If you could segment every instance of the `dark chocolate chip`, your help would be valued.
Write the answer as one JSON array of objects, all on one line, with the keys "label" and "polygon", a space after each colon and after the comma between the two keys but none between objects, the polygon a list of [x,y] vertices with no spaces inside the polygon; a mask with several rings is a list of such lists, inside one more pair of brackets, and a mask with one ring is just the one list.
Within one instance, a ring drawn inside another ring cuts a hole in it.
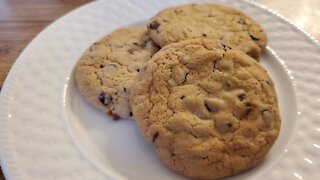
[{"label": "dark chocolate chip", "polygon": [[174,10],[175,14],[179,14],[183,12],[183,10],[175,10],[175,12]]},{"label": "dark chocolate chip", "polygon": [[109,105],[112,101],[112,97],[109,95],[103,92],[99,95],[99,99],[101,103],[105,105]]},{"label": "dark chocolate chip", "polygon": [[230,122],[227,123],[228,128],[231,128],[232,127],[232,123]]},{"label": "dark chocolate chip", "polygon": [[203,32],[202,36],[205,37],[208,35],[204,33]]},{"label": "dark chocolate chip", "polygon": [[179,98],[182,99],[186,98],[185,97],[185,95],[183,95]]},{"label": "dark chocolate chip", "polygon": [[149,28],[154,30],[158,28],[160,24],[159,25],[158,21],[152,21],[154,22],[150,23]]},{"label": "dark chocolate chip", "polygon": [[232,49],[232,48],[224,44],[222,44],[224,50],[227,51],[228,49]]},{"label": "dark chocolate chip", "polygon": [[126,51],[130,54],[133,54],[134,52],[134,50],[133,49],[129,49]]},{"label": "dark chocolate chip", "polygon": [[121,118],[119,115],[115,114],[112,113],[112,111],[108,111],[107,114],[111,116],[113,119],[113,120],[117,121],[116,120],[122,119]]},{"label": "dark chocolate chip", "polygon": [[136,69],[137,72],[140,72],[140,69]]},{"label": "dark chocolate chip", "polygon": [[186,72],[183,82],[180,83],[182,83],[186,82],[188,74],[190,73],[188,72],[187,74]]},{"label": "dark chocolate chip", "polygon": [[211,107],[205,102],[205,104],[204,104],[206,108],[209,112],[213,112],[215,110],[211,109],[213,108]]},{"label": "dark chocolate chip", "polygon": [[100,65],[100,68],[104,68],[105,66],[104,65]]},{"label": "dark chocolate chip", "polygon": [[246,21],[245,20],[240,18],[238,22],[239,24],[246,25]]},{"label": "dark chocolate chip", "polygon": [[266,83],[271,86],[273,86],[273,81],[271,80],[267,80]]},{"label": "dark chocolate chip", "polygon": [[208,159],[208,156],[204,157],[202,157],[203,160]]},{"label": "dark chocolate chip", "polygon": [[223,87],[225,91],[226,89],[228,91],[233,89],[233,88],[229,82],[226,82]]},{"label": "dark chocolate chip", "polygon": [[127,90],[127,88],[125,86],[123,90],[124,90],[125,93]]},{"label": "dark chocolate chip", "polygon": [[157,138],[158,138],[159,134],[158,132],[154,134],[153,137],[152,142],[154,143]]},{"label": "dark chocolate chip", "polygon": [[253,110],[254,107],[250,104],[246,104],[245,113],[245,115],[249,115]]},{"label": "dark chocolate chip", "polygon": [[135,42],[132,44],[138,46],[140,45],[136,42]]},{"label": "dark chocolate chip", "polygon": [[252,40],[257,41],[260,39],[258,38],[257,38],[250,33],[249,34]]},{"label": "dark chocolate chip", "polygon": [[133,116],[133,113],[131,112],[130,111],[129,116]]},{"label": "dark chocolate chip", "polygon": [[241,94],[239,94],[238,97],[239,100],[242,101],[245,99],[246,95],[243,93]]},{"label": "dark chocolate chip", "polygon": [[193,137],[197,139],[198,137],[196,135],[192,134]]}]

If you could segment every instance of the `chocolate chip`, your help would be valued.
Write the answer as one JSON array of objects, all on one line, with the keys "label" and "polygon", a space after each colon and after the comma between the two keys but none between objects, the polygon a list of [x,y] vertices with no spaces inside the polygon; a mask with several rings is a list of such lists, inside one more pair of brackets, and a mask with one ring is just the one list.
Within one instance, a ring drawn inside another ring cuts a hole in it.
[{"label": "chocolate chip", "polygon": [[221,107],[221,103],[220,100],[213,98],[211,99],[206,99],[204,103],[205,107],[206,107],[207,111],[212,112],[216,112],[220,109],[218,108]]},{"label": "chocolate chip", "polygon": [[208,159],[208,156],[204,157],[202,157],[203,160]]},{"label": "chocolate chip", "polygon": [[113,112],[111,111],[110,110],[107,114],[111,116],[113,119],[114,121],[115,119],[115,121],[120,119],[121,117],[119,115],[111,113]]},{"label": "chocolate chip", "polygon": [[152,142],[154,143],[157,138],[158,138],[159,134],[158,132],[154,134],[153,137]]},{"label": "chocolate chip", "polygon": [[140,72],[140,69],[136,69],[137,72]]},{"label": "chocolate chip", "polygon": [[112,101],[112,97],[109,95],[103,92],[99,95],[99,99],[101,103],[105,105],[109,105]]},{"label": "chocolate chip", "polygon": [[196,139],[199,138],[194,134],[191,135]]},{"label": "chocolate chip", "polygon": [[124,90],[125,93],[127,90],[128,89],[124,87],[123,91]]},{"label": "chocolate chip", "polygon": [[227,125],[229,129],[230,128],[232,127],[232,123],[228,121]]},{"label": "chocolate chip", "polygon": [[254,108],[253,105],[252,105],[248,103],[247,105],[246,103],[245,114],[247,116],[252,112]]},{"label": "chocolate chip", "polygon": [[183,10],[175,10],[175,12],[174,10],[175,14],[179,14],[183,12]]},{"label": "chocolate chip", "polygon": [[159,25],[158,21],[152,21],[154,22],[150,23],[149,28],[154,30],[158,28],[160,24]]},{"label": "chocolate chip", "polygon": [[132,44],[138,46],[140,45],[136,42],[135,42]]},{"label": "chocolate chip", "polygon": [[210,106],[206,103],[204,104],[206,108],[209,112],[210,112],[214,111],[209,107]]},{"label": "chocolate chip", "polygon": [[104,68],[105,66],[104,65],[100,65],[100,68]]},{"label": "chocolate chip", "polygon": [[234,121],[233,121],[229,119],[224,119],[219,118],[215,119],[215,126],[220,133],[227,133],[235,131],[237,125],[234,119]]},{"label": "chocolate chip", "polygon": [[257,38],[250,33],[249,34],[252,40],[257,41],[260,39],[258,38]]},{"label": "chocolate chip", "polygon": [[202,36],[205,37],[208,35],[204,33],[203,32]]},{"label": "chocolate chip", "polygon": [[133,116],[133,113],[131,112],[130,111],[129,116]]},{"label": "chocolate chip", "polygon": [[244,19],[240,18],[238,22],[239,24],[246,25],[246,21]]},{"label": "chocolate chip", "polygon": [[247,94],[241,93],[243,94],[239,94],[238,97],[239,100],[242,101],[245,99],[246,95]]},{"label": "chocolate chip", "polygon": [[134,52],[134,50],[133,49],[129,49],[126,51],[130,54],[133,54]]},{"label": "chocolate chip", "polygon": [[185,95],[183,95],[179,98],[182,99],[186,98],[185,97]]},{"label": "chocolate chip", "polygon": [[273,86],[273,81],[271,80],[267,80],[266,83],[271,86]]},{"label": "chocolate chip", "polygon": [[226,91],[232,90],[232,87],[230,83],[226,82],[223,87],[223,89],[228,90]]},{"label": "chocolate chip", "polygon": [[187,78],[188,74],[189,76],[189,71],[187,74],[186,72],[183,83],[186,82]]},{"label": "chocolate chip", "polygon": [[224,44],[222,44],[224,50],[227,51],[228,49],[232,49],[232,48]]}]

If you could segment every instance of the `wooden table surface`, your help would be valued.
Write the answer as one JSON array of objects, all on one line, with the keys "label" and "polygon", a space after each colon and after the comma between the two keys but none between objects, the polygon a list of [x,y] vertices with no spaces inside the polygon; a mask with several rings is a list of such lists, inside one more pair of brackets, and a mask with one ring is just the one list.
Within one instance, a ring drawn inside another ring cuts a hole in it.
[{"label": "wooden table surface", "polygon": [[[0,0],[0,88],[1,88],[8,73],[15,60],[26,46],[42,29],[65,13],[81,5],[91,1],[92,0]],[[254,0],[270,8],[283,15],[299,27],[305,30],[318,40],[320,40],[320,24],[317,22],[320,17],[320,1],[316,0],[285,0],[281,1],[275,0]],[[0,180],[5,180],[4,176],[0,172]]]}]

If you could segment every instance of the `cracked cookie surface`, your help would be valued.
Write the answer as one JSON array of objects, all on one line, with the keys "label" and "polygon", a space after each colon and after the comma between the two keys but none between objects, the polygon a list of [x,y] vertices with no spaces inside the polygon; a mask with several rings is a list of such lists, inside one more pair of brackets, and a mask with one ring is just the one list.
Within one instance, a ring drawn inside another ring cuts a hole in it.
[{"label": "cracked cookie surface", "polygon": [[147,28],[124,28],[116,30],[100,40],[91,45],[81,57],[75,69],[75,80],[80,93],[93,105],[111,116],[115,119],[122,118],[128,118],[132,117],[131,109],[128,101],[130,88],[135,77],[145,63],[158,51],[158,47],[153,43],[147,33]]},{"label": "cracked cookie surface", "polygon": [[148,142],[154,144],[157,154],[164,163],[172,169],[186,176],[199,179],[212,179],[235,175],[252,167],[262,160],[270,149],[279,135],[280,127],[280,120],[277,97],[273,82],[263,67],[253,59],[242,52],[221,44],[205,39],[191,39],[171,44],[163,48],[149,61],[136,78],[130,93],[130,102],[138,127]]},{"label": "cracked cookie surface", "polygon": [[266,46],[267,42],[267,37],[265,32],[259,24],[251,18],[238,10],[224,6],[212,4],[188,4],[183,6],[171,7],[163,10],[150,19],[147,26],[150,32],[151,37],[155,43],[162,47],[169,44],[190,38],[196,38],[205,37],[215,41],[219,40],[228,45],[234,46],[256,59],[258,59],[261,53]]}]

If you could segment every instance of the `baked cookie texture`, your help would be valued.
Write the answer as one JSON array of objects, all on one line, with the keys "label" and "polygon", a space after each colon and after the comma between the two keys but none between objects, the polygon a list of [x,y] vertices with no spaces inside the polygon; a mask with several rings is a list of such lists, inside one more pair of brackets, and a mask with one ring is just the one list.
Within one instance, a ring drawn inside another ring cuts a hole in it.
[{"label": "baked cookie texture", "polygon": [[214,179],[234,175],[251,168],[263,159],[279,135],[280,121],[277,97],[273,82],[265,69],[256,61],[239,50],[231,48],[224,44],[214,42],[207,39],[191,39],[168,45],[163,48],[149,61],[136,78],[131,88],[130,95],[130,102],[138,127],[148,142],[154,144],[157,154],[164,163],[172,169],[186,176],[198,179]]},{"label": "baked cookie texture", "polygon": [[129,97],[128,93],[135,77],[145,63],[158,51],[158,47],[153,43],[148,35],[146,28],[140,27],[138,28],[123,28],[116,30],[100,40],[91,45],[81,57],[75,69],[75,78],[76,84],[82,95],[93,105],[111,116],[115,119],[132,117],[131,109],[128,101]]},{"label": "baked cookie texture", "polygon": [[172,43],[191,38],[198,38],[205,37],[217,41],[222,41],[225,45],[234,46],[256,59],[259,59],[260,55],[265,48],[267,43],[267,36],[265,32],[259,24],[251,18],[238,10],[224,6],[213,4],[189,4],[185,5],[167,8],[161,11],[148,21],[147,26],[150,32],[151,37],[155,43],[162,47]]}]

